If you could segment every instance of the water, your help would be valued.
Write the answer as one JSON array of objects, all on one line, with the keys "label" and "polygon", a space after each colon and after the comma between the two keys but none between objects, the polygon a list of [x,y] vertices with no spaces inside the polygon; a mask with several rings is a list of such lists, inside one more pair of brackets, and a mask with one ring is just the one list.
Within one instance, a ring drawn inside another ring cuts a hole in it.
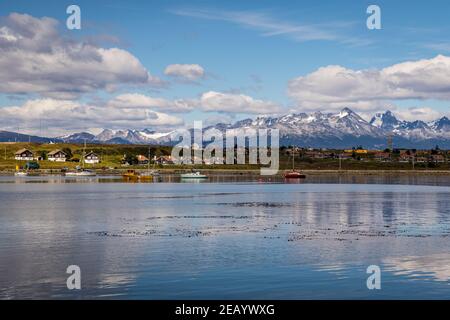
[{"label": "water", "polygon": [[[450,182],[448,177],[346,177],[342,178],[318,176],[309,178],[301,183],[283,184],[276,179],[261,181],[245,178],[216,178],[214,183],[166,183],[175,177],[163,178],[161,183],[132,184],[113,177],[89,178],[80,180],[57,177],[0,178],[0,298],[70,298],[173,299],[388,299],[394,298],[411,299],[450,299]],[[66,267],[77,264],[82,269],[82,291],[69,291],[66,287]],[[366,268],[374,263],[382,269],[382,290],[368,290],[366,286]]]}]

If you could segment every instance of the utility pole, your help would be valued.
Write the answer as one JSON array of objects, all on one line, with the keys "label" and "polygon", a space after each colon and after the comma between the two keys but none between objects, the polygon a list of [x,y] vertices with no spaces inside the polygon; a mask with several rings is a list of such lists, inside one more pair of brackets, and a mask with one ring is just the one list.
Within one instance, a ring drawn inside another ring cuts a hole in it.
[{"label": "utility pole", "polygon": [[393,133],[389,133],[387,137],[387,141],[388,147],[391,153],[393,152]]}]

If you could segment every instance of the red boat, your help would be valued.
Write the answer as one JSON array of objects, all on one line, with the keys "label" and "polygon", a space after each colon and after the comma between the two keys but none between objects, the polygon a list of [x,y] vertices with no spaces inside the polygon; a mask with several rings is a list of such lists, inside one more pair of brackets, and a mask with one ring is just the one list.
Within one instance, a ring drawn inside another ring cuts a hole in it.
[{"label": "red boat", "polygon": [[292,158],[292,170],[285,173],[284,175],[285,179],[298,179],[305,178],[307,177],[303,174],[299,172],[294,169],[295,167],[294,161],[295,153],[293,148],[292,153],[293,157]]},{"label": "red boat", "polygon": [[306,175],[303,174],[297,171],[289,171],[284,174],[284,177],[287,179],[297,179],[306,178]]}]

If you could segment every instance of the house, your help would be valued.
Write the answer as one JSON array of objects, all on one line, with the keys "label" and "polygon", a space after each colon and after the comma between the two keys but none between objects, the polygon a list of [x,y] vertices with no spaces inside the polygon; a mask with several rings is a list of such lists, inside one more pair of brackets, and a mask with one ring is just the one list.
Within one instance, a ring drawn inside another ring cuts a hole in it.
[{"label": "house", "polygon": [[415,162],[418,163],[425,163],[427,162],[427,158],[422,156],[418,156],[420,157],[415,158]]},{"label": "house", "polygon": [[368,150],[364,149],[348,149],[344,150],[345,153],[349,153],[353,154],[354,153],[359,155],[364,154],[368,154]]},{"label": "house", "polygon": [[210,159],[206,158],[203,161],[204,164],[207,165],[220,164],[224,164],[224,160],[226,160],[222,157],[211,157]]},{"label": "house", "polygon": [[33,152],[27,149],[24,148],[19,150],[15,153],[15,160],[26,161],[30,161],[34,160],[34,156]]},{"label": "house", "polygon": [[142,155],[137,155],[137,160],[139,165],[144,165],[148,164],[150,160],[146,156]]},{"label": "house", "polygon": [[338,155],[338,158],[341,160],[348,160],[353,159],[352,156],[346,153],[342,153]]},{"label": "house", "polygon": [[414,157],[406,153],[401,153],[399,157],[399,162],[404,163],[410,163],[408,162],[412,161],[413,158]]},{"label": "house", "polygon": [[84,156],[84,162],[88,164],[95,164],[100,163],[100,157],[92,151],[88,153]]},{"label": "house", "polygon": [[442,155],[438,154],[436,155],[432,155],[431,158],[432,162],[437,163],[445,163],[445,157]]},{"label": "house", "polygon": [[160,157],[156,157],[155,160],[156,163],[165,165],[168,164],[172,164],[174,163],[171,156],[158,156]]},{"label": "house", "polygon": [[47,154],[47,157],[48,161],[60,162],[64,162],[66,161],[67,155],[64,151],[60,150],[54,150]]},{"label": "house", "polygon": [[391,160],[391,156],[389,152],[376,152],[374,156],[375,160],[383,162],[389,162]]},{"label": "house", "polygon": [[308,158],[317,159],[324,159],[325,157],[326,156],[322,153],[317,151],[308,151],[304,153],[304,157]]}]

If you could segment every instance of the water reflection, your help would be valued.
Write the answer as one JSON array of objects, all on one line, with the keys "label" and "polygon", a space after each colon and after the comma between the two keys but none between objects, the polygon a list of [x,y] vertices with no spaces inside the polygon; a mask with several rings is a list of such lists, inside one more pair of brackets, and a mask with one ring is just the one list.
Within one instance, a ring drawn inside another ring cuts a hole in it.
[{"label": "water reflection", "polygon": [[124,179],[120,176],[73,177],[68,177],[56,175],[15,177],[16,176],[0,176],[0,183],[15,183],[19,184],[28,183],[152,183],[156,182],[171,183],[196,183],[200,182],[217,183],[275,183],[298,184],[310,183],[319,184],[389,184],[418,185],[450,186],[450,176],[446,175],[411,175],[405,174],[401,175],[395,174],[365,175],[355,175],[347,174],[343,175],[333,174],[308,174],[306,179],[286,179],[281,176],[261,176],[253,174],[208,174],[208,179],[181,179],[180,174],[164,174],[164,173],[148,181],[135,181]]},{"label": "water reflection", "polygon": [[[365,268],[371,264],[382,265],[384,286],[376,298],[450,298],[448,241],[450,236],[450,187],[387,185],[248,183],[199,184],[163,183],[153,184],[48,182],[44,183],[0,183],[0,298],[80,298],[116,297],[162,299],[173,298],[372,298],[365,286]],[[66,268],[71,264],[80,265],[83,276],[83,291],[73,293],[65,288]],[[109,178],[95,177],[98,181]]]},{"label": "water reflection", "polygon": [[450,285],[450,253],[439,253],[441,254],[436,254],[421,256],[390,257],[383,260],[383,263],[387,266],[387,270],[397,275],[404,275],[413,279],[419,279],[419,277],[429,277],[434,280],[446,282]]}]

